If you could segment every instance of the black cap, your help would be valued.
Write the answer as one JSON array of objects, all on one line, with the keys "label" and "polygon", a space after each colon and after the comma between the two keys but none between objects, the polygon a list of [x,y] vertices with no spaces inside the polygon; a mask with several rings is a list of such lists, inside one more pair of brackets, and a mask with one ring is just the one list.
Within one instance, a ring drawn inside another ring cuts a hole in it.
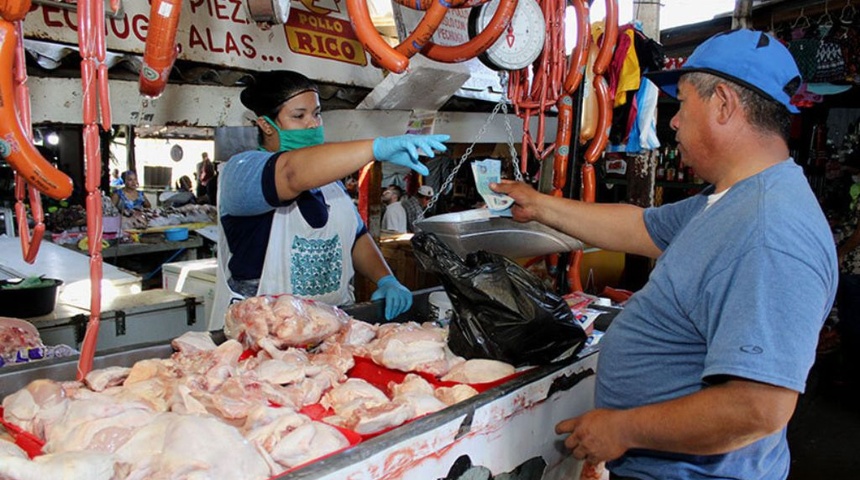
[{"label": "black cap", "polygon": [[258,116],[268,116],[274,118],[277,114],[282,104],[291,98],[308,91],[319,92],[317,85],[307,77],[298,72],[286,70],[277,70],[273,71],[255,73],[253,82],[244,88],[240,95],[240,100],[244,106],[251,110]]}]

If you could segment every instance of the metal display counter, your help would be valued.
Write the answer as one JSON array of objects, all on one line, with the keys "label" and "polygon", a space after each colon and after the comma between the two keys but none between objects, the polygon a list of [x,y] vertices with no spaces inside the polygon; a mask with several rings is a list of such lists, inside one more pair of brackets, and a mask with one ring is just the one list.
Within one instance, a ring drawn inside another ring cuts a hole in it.
[{"label": "metal display counter", "polygon": [[[280,480],[324,479],[331,480],[412,479],[416,480],[490,478],[511,472],[519,480],[550,480],[578,478],[581,466],[563,447],[563,437],[554,433],[554,424],[593,408],[597,351],[587,351],[567,361],[532,369],[512,380],[438,412],[418,419],[331,456],[276,477]],[[10,367],[0,372],[0,398],[20,389],[35,379],[69,380],[75,377],[76,356],[37,364]],[[137,361],[148,358],[165,358],[174,352],[169,344],[161,343],[102,352],[95,359],[94,368],[113,366],[130,366]],[[416,293],[413,309],[395,320],[421,320],[429,315],[428,290]],[[372,322],[381,319],[381,302],[356,305],[348,310],[354,317]],[[216,342],[223,341],[223,332],[213,332]]]}]

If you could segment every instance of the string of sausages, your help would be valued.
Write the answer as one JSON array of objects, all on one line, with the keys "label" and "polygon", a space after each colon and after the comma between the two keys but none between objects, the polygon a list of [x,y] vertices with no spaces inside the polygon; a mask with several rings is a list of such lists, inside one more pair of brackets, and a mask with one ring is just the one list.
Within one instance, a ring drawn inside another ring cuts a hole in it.
[{"label": "string of sausages", "polygon": [[81,354],[78,364],[77,377],[80,381],[91,371],[98,337],[101,308],[101,282],[103,274],[102,249],[102,197],[100,186],[102,168],[101,161],[101,145],[97,120],[100,106],[102,128],[109,131],[111,127],[111,117],[107,69],[105,62],[106,50],[104,17],[104,2],[100,0],[79,0],[78,5],[78,36],[81,59],[81,68],[83,123],[83,139],[84,153],[88,251],[90,258],[90,314],[81,348]]}]

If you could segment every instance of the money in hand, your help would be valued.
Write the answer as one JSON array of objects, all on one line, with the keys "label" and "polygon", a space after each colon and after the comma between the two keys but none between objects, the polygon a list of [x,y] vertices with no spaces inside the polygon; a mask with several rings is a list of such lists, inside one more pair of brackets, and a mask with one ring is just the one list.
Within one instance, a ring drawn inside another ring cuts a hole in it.
[{"label": "money in hand", "polygon": [[489,187],[489,183],[498,183],[501,179],[501,161],[493,159],[486,159],[472,162],[472,168],[478,192],[484,200],[489,209],[492,214],[502,216],[511,216],[510,209],[514,202],[512,198],[506,195],[493,192]]}]

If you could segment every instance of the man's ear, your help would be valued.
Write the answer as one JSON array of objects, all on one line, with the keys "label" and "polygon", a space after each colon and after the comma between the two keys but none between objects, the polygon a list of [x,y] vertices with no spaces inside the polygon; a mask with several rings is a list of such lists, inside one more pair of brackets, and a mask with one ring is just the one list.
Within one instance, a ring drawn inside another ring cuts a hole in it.
[{"label": "man's ear", "polygon": [[740,99],[736,91],[724,83],[718,83],[714,91],[712,101],[717,102],[715,106],[717,109],[717,120],[721,123],[726,123],[736,114],[740,111],[741,107]]}]

